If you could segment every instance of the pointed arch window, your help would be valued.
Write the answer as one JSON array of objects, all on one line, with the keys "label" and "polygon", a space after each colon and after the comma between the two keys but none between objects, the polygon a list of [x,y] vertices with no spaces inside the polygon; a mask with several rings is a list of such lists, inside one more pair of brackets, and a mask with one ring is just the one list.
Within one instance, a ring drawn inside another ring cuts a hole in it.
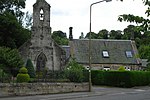
[{"label": "pointed arch window", "polygon": [[46,65],[47,58],[46,57],[44,53],[40,53],[37,59],[37,71],[43,71]]},{"label": "pointed arch window", "polygon": [[40,20],[44,20],[44,12],[42,8],[40,11]]}]

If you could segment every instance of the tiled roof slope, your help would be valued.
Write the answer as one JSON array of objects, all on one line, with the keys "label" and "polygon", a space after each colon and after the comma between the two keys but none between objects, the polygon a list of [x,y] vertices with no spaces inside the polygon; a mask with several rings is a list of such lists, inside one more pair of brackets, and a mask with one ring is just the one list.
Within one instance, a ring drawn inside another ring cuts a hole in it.
[{"label": "tiled roof slope", "polygon": [[[134,42],[130,40],[113,40],[97,39],[92,39],[91,42],[91,59],[91,63],[96,64],[139,64],[141,59],[137,58],[138,52]],[[89,52],[89,40],[87,39],[75,39],[72,41],[73,45],[73,51],[74,57],[75,57],[77,62],[82,63],[89,63],[89,56],[88,58]],[[102,54],[103,50],[107,50],[109,54],[109,58],[104,58]],[[126,51],[131,51],[133,56],[134,57],[128,58],[127,59],[126,53]]]}]

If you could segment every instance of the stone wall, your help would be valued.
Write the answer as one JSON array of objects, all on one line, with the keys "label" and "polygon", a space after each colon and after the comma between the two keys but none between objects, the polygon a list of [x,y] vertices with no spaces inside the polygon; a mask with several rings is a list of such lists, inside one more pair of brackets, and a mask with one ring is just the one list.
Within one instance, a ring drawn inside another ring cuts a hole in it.
[{"label": "stone wall", "polygon": [[89,86],[88,83],[9,83],[11,84],[7,83],[1,83],[0,86],[0,92],[1,96],[20,96],[31,95],[46,94],[62,93],[75,92],[80,92],[87,91],[89,90]]}]

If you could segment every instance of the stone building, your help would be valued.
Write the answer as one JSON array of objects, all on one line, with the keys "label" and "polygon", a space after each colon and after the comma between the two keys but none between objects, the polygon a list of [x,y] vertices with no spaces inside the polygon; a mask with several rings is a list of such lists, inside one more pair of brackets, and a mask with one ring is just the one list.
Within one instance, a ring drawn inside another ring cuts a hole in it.
[{"label": "stone building", "polygon": [[62,70],[64,65],[65,65],[65,51],[58,45],[55,42],[51,37],[50,17],[50,10],[51,6],[44,0],[36,0],[36,2],[33,6],[33,20],[32,35],[30,40],[29,40],[23,45],[19,48],[20,53],[22,57],[25,62],[28,60],[26,59],[31,59],[32,62],[36,70],[41,71],[46,67],[47,68],[50,70]]},{"label": "stone building", "polygon": [[[139,57],[138,51],[136,46],[135,41],[131,40],[122,40],[104,39],[91,39],[91,68],[94,70],[119,70],[117,69],[121,66],[124,66],[126,70],[140,70],[142,69],[141,65],[142,63],[140,58]],[[83,65],[86,68],[90,67],[89,66],[89,39],[73,39],[72,32],[71,30],[70,37],[70,54],[74,59],[75,57],[76,62]]]}]

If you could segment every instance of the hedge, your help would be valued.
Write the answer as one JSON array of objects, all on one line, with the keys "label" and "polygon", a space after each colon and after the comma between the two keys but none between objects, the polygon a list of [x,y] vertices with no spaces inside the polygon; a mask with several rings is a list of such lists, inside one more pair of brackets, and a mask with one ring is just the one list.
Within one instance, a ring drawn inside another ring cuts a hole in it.
[{"label": "hedge", "polygon": [[149,85],[150,83],[150,72],[146,71],[148,72],[140,71],[107,71],[93,70],[92,73],[92,84],[95,85],[105,85],[110,86],[123,87],[127,87],[142,86]]}]

